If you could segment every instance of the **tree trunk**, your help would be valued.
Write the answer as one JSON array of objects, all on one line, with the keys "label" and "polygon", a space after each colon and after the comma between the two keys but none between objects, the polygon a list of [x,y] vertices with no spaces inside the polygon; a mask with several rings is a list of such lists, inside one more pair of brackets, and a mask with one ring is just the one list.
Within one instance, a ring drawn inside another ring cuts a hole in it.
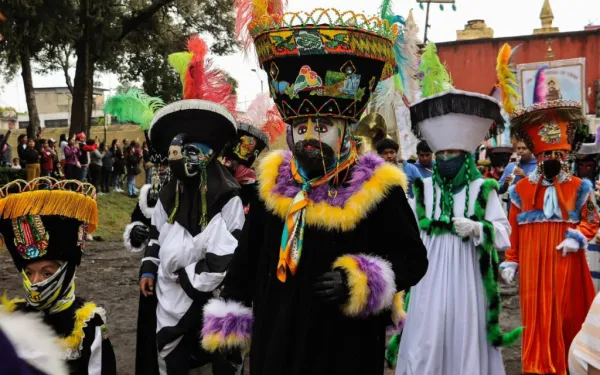
[{"label": "tree trunk", "polygon": [[20,57],[22,72],[22,77],[24,85],[27,106],[29,117],[29,123],[27,129],[28,138],[34,139],[40,128],[40,123],[32,77],[32,71],[29,51],[25,46],[20,53]]},{"label": "tree trunk", "polygon": [[90,24],[88,8],[89,4],[89,0],[83,0],[81,3],[80,20],[83,24],[83,34],[76,44],[76,55],[77,57],[76,70],[72,95],[73,95],[71,115],[70,134],[76,134],[89,129],[89,123],[91,116],[88,103],[89,99],[88,95],[90,91],[88,86],[91,81],[89,77],[91,60],[90,51],[90,42],[91,38],[90,31]]}]

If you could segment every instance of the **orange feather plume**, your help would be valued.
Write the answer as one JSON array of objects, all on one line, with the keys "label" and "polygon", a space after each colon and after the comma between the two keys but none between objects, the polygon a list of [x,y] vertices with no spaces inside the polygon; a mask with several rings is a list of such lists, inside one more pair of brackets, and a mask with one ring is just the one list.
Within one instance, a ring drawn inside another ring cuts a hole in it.
[{"label": "orange feather plume", "polygon": [[504,44],[500,50],[498,55],[496,68],[498,81],[497,87],[499,87],[501,91],[502,103],[505,111],[509,114],[515,111],[519,96],[517,92],[517,82],[515,74],[512,71],[509,66],[514,51],[509,44]]}]

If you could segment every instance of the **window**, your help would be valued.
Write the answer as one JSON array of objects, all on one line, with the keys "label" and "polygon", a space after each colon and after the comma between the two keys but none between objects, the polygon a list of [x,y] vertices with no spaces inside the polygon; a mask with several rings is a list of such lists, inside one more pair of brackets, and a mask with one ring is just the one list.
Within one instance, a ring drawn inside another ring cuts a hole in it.
[{"label": "window", "polygon": [[27,129],[28,125],[29,125],[29,121],[20,121],[19,124],[19,129]]},{"label": "window", "polygon": [[68,125],[68,119],[60,119],[58,120],[46,120],[45,123],[44,122],[46,128],[50,128],[67,127]]}]

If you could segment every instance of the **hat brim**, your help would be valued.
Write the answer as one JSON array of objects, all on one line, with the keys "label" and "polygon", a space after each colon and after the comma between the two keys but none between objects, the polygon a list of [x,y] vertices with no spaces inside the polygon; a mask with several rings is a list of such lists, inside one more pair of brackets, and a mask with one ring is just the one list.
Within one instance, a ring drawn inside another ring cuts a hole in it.
[{"label": "hat brim", "polygon": [[150,126],[149,135],[153,147],[160,155],[167,155],[172,139],[179,134],[187,134],[186,139],[206,144],[217,153],[220,153],[226,144],[235,139],[237,127],[234,116],[223,106],[213,102],[196,99],[190,99],[172,103],[162,108],[155,116]]}]

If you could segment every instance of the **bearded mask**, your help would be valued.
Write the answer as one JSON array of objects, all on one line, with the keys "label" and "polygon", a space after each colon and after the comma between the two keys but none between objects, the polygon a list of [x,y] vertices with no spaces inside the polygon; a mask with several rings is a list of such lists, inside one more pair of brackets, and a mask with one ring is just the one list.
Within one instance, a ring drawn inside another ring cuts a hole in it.
[{"label": "bearded mask", "polygon": [[294,120],[292,127],[293,154],[302,168],[307,172],[313,174],[319,172],[324,172],[334,166],[337,161],[344,158],[350,151],[350,133],[347,129],[346,120],[331,118],[318,118],[307,117]]},{"label": "bearded mask", "polygon": [[539,155],[537,160],[538,162],[538,169],[540,169],[545,179],[550,180],[559,175],[561,170],[568,173],[567,152],[562,150],[556,150],[552,151],[547,151]]},{"label": "bearded mask", "polygon": [[193,142],[185,142],[186,134],[178,134],[172,141],[169,150],[169,165],[172,175],[179,180],[186,181],[196,178],[212,159],[213,151],[210,147],[201,143]]}]

